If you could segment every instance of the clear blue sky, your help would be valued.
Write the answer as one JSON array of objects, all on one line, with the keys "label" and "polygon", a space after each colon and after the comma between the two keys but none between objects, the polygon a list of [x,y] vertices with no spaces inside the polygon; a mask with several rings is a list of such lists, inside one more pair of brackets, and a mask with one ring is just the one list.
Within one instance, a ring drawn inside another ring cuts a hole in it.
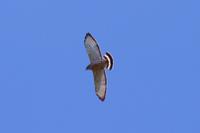
[{"label": "clear blue sky", "polygon": [[[24,0],[0,0],[0,133],[7,133],[124,133],[200,133],[200,7],[199,9],[200,2],[193,0],[167,0],[163,1],[155,0],[122,0],[124,1],[106,0],[70,0],[34,0],[30,1]],[[103,53],[110,51],[114,57],[115,62],[113,71],[107,72],[108,82],[108,86],[106,100],[102,103],[95,95],[92,73],[84,70],[89,62],[83,42],[84,38],[86,32],[90,32],[97,40]]]}]

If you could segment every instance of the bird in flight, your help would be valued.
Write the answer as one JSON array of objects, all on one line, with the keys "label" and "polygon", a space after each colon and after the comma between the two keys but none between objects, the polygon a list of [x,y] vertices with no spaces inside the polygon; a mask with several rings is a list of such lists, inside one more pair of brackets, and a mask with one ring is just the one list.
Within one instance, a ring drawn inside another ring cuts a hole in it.
[{"label": "bird in flight", "polygon": [[106,77],[105,69],[111,70],[113,66],[113,59],[110,53],[106,52],[106,54],[102,57],[100,49],[97,42],[93,36],[89,33],[86,33],[86,34],[85,38],[84,43],[87,53],[89,57],[90,63],[86,68],[86,70],[91,70],[93,73],[95,88],[96,94],[101,101],[103,101],[105,100],[107,80]]}]

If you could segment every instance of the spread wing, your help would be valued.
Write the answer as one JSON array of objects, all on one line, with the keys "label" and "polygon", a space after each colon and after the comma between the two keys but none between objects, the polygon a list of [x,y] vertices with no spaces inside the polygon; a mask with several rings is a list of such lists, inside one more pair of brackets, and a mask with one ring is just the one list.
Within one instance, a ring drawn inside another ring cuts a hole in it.
[{"label": "spread wing", "polygon": [[88,54],[90,61],[91,64],[102,60],[102,58],[100,50],[98,45],[96,41],[92,36],[90,33],[87,33],[85,37],[84,44]]},{"label": "spread wing", "polygon": [[[85,37],[84,44],[88,54],[90,61],[91,64],[96,64],[98,62],[103,60],[101,54],[99,47],[96,41],[92,36],[90,33],[87,33]],[[96,94],[102,102],[103,101],[104,101],[106,93],[106,86],[107,82],[106,79],[106,75],[104,69],[96,69],[94,70],[93,71],[94,81]]]},{"label": "spread wing", "polygon": [[106,93],[106,86],[107,82],[106,79],[106,75],[104,69],[99,69],[101,70],[93,70],[93,71],[95,86],[96,95],[98,96],[101,101],[104,101]]}]

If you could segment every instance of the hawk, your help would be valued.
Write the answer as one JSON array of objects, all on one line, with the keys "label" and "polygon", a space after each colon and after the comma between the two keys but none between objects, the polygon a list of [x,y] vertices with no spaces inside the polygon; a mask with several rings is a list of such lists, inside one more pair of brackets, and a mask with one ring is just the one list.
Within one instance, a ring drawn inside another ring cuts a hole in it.
[{"label": "hawk", "polygon": [[106,52],[106,54],[102,57],[100,49],[97,42],[93,36],[89,33],[86,33],[86,34],[85,38],[84,43],[87,53],[89,57],[90,63],[86,68],[86,70],[91,70],[93,73],[95,88],[96,94],[101,101],[103,101],[105,100],[106,90],[107,81],[106,76],[105,69],[111,70],[113,66],[113,59],[110,53]]}]

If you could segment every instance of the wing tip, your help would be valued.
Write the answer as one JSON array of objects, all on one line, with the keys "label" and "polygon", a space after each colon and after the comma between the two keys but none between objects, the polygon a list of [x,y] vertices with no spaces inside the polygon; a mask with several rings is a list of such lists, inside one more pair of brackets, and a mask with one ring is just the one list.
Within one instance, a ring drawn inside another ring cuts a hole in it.
[{"label": "wing tip", "polygon": [[90,37],[93,38],[90,32],[87,32],[85,36],[85,40],[88,38],[86,37]]},{"label": "wing tip", "polygon": [[90,37],[97,43],[95,38],[94,38],[90,32],[87,32],[85,36],[84,43],[88,37]]},{"label": "wing tip", "polygon": [[103,95],[100,95],[96,92],[97,97],[101,100],[100,101],[104,102],[105,101],[106,93],[106,89],[105,87],[105,91]]},{"label": "wing tip", "polygon": [[105,95],[102,97],[97,94],[97,95],[100,100],[100,101],[104,102],[105,100]]},{"label": "wing tip", "polygon": [[92,36],[90,32],[87,32],[85,36],[85,37],[90,36]]},{"label": "wing tip", "polygon": [[88,31],[85,36],[84,41],[85,42],[88,36],[92,36],[91,35]]}]

